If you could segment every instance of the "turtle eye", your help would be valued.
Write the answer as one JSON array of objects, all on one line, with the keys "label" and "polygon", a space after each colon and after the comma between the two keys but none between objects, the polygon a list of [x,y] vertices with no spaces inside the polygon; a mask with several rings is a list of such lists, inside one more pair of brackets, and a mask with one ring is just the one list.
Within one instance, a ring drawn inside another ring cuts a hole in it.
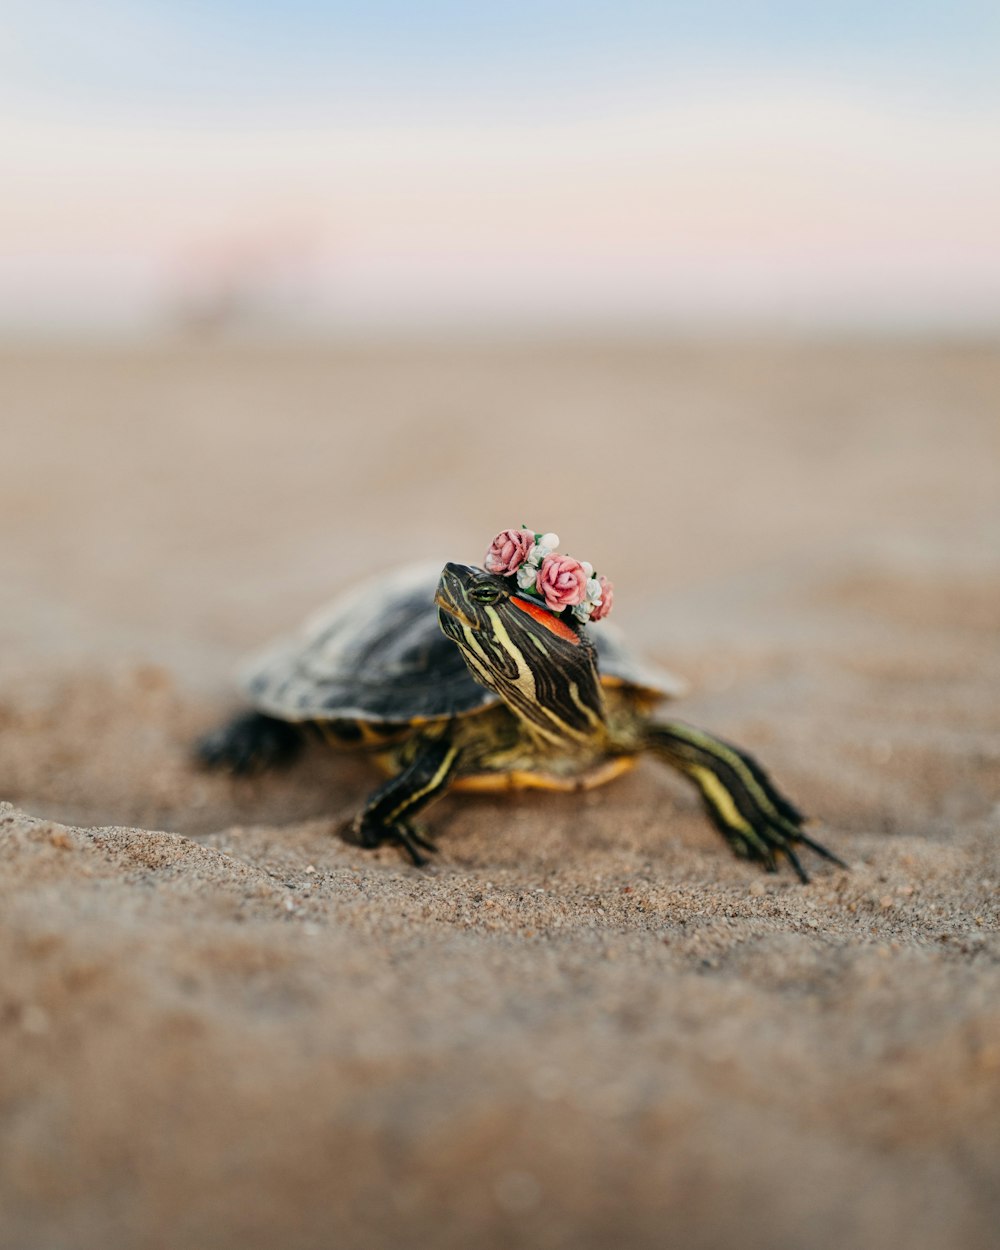
[{"label": "turtle eye", "polygon": [[469,597],[477,603],[488,604],[495,603],[500,597],[500,589],[493,584],[487,583],[482,583],[471,588],[469,592]]}]

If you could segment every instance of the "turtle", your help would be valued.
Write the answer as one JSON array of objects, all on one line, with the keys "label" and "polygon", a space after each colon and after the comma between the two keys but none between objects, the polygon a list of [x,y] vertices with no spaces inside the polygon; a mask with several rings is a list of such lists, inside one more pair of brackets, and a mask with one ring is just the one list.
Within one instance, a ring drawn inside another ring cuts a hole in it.
[{"label": "turtle", "polygon": [[803,816],[749,753],[696,727],[654,715],[659,705],[684,693],[684,682],[634,653],[614,626],[552,611],[509,577],[472,564],[451,563],[407,567],[363,584],[309,620],[301,633],[274,645],[246,666],[242,685],[252,707],[200,739],[195,748],[201,764],[245,774],[289,762],[309,735],[332,746],[368,751],[388,776],[370,795],[347,832],[350,840],[365,848],[394,843],[420,868],[437,848],[413,818],[444,791],[525,789],[582,791],[612,780],[630,769],[648,751],[694,783],[714,824],[736,854],[774,872],[783,856],[803,883],[810,880],[797,852],[803,847],[844,868],[843,861],[806,833]]}]

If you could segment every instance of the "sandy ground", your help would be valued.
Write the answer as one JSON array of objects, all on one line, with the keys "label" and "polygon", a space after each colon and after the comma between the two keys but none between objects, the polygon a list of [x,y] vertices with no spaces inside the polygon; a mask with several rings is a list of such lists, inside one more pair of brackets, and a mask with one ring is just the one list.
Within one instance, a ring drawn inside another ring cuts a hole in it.
[{"label": "sandy ground", "polygon": [[[16,1250],[447,1247],[983,1248],[1000,1244],[1000,647],[1000,355],[983,345],[562,344],[539,347],[192,347],[8,350],[0,354],[0,798],[0,1113],[0,1245]],[[808,888],[731,859],[684,784],[651,763],[589,796],[447,797],[430,814],[442,848],[436,867],[419,873],[388,850],[368,855],[334,836],[375,779],[364,761],[314,752],[288,774],[249,782],[199,774],[188,763],[189,740],[236,705],[230,675],[240,656],[367,571],[427,556],[476,560],[495,529],[522,521],[552,529],[616,580],[618,619],[642,647],[693,684],[678,714],[755,749],[852,869],[818,865]]]}]

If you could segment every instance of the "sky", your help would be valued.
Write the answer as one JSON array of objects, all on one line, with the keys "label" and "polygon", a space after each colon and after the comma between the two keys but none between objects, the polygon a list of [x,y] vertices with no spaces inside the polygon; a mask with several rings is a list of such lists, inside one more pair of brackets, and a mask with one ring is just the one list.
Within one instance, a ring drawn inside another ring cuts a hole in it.
[{"label": "sky", "polygon": [[995,330],[1000,319],[1000,6],[994,3],[680,3],[339,3],[214,0],[5,0],[0,52],[0,331],[145,332],[179,324],[322,330],[550,325]]}]

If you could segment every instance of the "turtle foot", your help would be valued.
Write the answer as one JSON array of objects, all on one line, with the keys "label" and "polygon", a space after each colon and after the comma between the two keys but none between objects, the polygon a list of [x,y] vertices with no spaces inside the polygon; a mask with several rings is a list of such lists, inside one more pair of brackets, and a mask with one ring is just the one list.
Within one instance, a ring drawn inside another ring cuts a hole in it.
[{"label": "turtle foot", "polygon": [[392,822],[380,823],[370,819],[364,814],[355,820],[349,830],[350,840],[365,849],[374,849],[386,843],[394,844],[404,851],[415,867],[425,867],[431,862],[426,852],[433,854],[439,849],[426,835],[409,822],[399,820]]},{"label": "turtle foot", "polygon": [[808,835],[798,823],[783,820],[775,824],[763,813],[753,820],[745,819],[738,827],[725,822],[715,808],[708,807],[714,822],[726,838],[733,852],[740,857],[761,863],[768,873],[778,872],[778,856],[785,856],[802,884],[808,884],[811,878],[799,859],[797,848],[806,847],[823,858],[846,870],[849,866],[831,851]]},{"label": "turtle foot", "polygon": [[197,740],[194,746],[195,761],[203,767],[226,770],[235,775],[247,776],[290,762],[298,754],[303,742],[298,726],[255,712],[241,714]]},{"label": "turtle foot", "polygon": [[673,722],[649,728],[649,746],[696,783],[710,818],[739,857],[760,862],[768,872],[777,872],[779,855],[786,858],[803,884],[810,879],[798,856],[798,849],[804,847],[844,869],[849,866],[804,831],[805,817],[777,787],[762,766],[746,752],[691,726]]}]

